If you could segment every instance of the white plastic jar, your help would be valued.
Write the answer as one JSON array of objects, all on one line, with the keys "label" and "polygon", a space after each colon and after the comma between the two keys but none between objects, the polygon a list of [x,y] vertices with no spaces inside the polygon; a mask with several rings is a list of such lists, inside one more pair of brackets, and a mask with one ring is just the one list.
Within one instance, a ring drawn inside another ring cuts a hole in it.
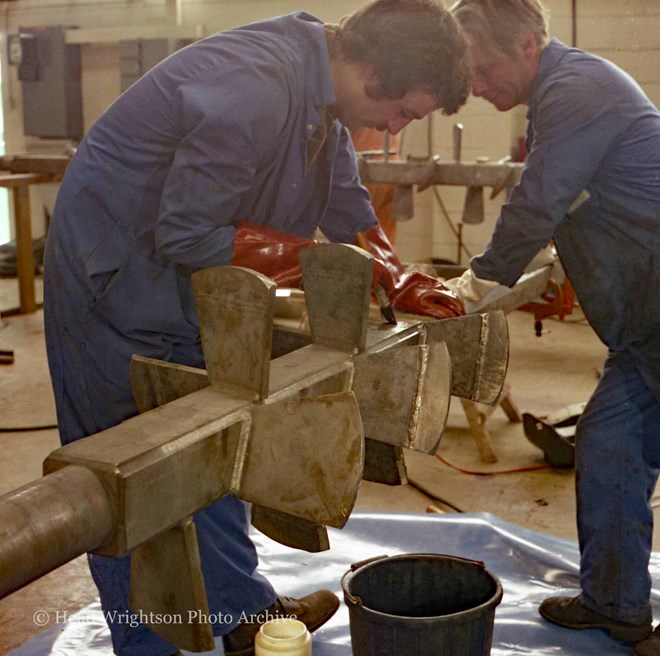
[{"label": "white plastic jar", "polygon": [[290,618],[278,618],[264,623],[257,634],[255,640],[255,656],[311,656],[312,652],[311,645],[311,636],[305,624],[298,620]]}]

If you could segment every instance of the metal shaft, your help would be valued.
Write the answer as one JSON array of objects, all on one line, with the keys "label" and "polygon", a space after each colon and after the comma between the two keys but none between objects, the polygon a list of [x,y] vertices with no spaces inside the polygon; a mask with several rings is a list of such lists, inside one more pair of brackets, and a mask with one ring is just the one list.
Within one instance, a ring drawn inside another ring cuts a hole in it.
[{"label": "metal shaft", "polygon": [[95,474],[87,468],[71,465],[0,497],[0,598],[53,570],[78,556],[103,544],[113,530],[113,516],[110,502],[103,486]]}]

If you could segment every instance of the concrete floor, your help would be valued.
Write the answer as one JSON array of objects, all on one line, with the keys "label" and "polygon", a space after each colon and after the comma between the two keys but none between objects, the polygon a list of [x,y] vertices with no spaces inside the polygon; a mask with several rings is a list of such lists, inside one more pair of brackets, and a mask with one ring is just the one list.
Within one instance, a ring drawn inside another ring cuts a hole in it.
[{"label": "concrete floor", "polygon": [[[499,408],[487,422],[499,461],[491,465],[481,462],[461,406],[454,398],[438,455],[455,467],[485,475],[462,472],[432,456],[408,452],[406,458],[411,485],[390,487],[363,482],[356,505],[356,509],[425,512],[431,509],[448,512],[488,512],[527,528],[575,539],[574,471],[544,467],[543,453],[526,440],[521,423],[511,423]],[[54,406],[49,384],[43,339],[43,313],[0,319],[0,348],[15,350],[15,364],[0,366],[0,493],[5,493],[41,476],[41,461],[59,444],[56,432]],[[517,311],[508,315],[510,338],[510,360],[508,377],[513,399],[520,411],[543,416],[572,404],[586,401],[595,386],[606,352],[577,309],[565,322],[546,320],[544,336],[536,338],[531,315]],[[35,624],[32,616],[39,607],[74,612],[97,597],[83,556],[0,601],[0,656],[46,629]],[[2,309],[16,305],[16,280],[0,280],[0,305]],[[36,430],[15,430],[26,427],[40,427]]]}]

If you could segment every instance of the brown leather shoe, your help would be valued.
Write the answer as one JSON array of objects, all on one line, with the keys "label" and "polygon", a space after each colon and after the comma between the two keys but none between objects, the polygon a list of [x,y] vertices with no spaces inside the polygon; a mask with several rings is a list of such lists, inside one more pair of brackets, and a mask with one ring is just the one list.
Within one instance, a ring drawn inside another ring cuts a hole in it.
[{"label": "brown leather shoe", "polygon": [[635,642],[643,640],[651,634],[652,624],[632,624],[607,617],[590,609],[583,605],[580,596],[575,597],[552,597],[543,601],[539,608],[540,614],[547,620],[558,625],[573,629],[599,628],[609,632],[613,637],[624,641]]},{"label": "brown leather shoe", "polygon": [[228,634],[223,637],[225,656],[254,656],[254,641],[260,626],[267,621],[281,617],[295,618],[303,622],[311,633],[330,619],[339,608],[339,600],[337,596],[328,590],[320,590],[299,599],[285,597],[279,597],[270,607],[252,615],[247,615],[246,620]]},{"label": "brown leather shoe", "polygon": [[632,656],[660,656],[660,624],[649,637],[637,643]]}]

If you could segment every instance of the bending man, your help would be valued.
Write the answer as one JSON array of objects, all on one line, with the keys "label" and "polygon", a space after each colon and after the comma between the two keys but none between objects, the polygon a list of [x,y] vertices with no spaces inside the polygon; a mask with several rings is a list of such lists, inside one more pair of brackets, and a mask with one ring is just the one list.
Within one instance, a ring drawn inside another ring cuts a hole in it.
[{"label": "bending man", "polygon": [[[356,161],[347,130],[370,125],[396,133],[409,123],[439,109],[452,114],[465,102],[470,88],[464,43],[453,17],[435,0],[375,0],[334,27],[301,11],[211,36],[173,54],[145,75],[112,104],[85,136],[63,179],[49,231],[45,261],[45,316],[47,347],[62,443],[71,442],[114,425],[137,413],[129,383],[129,359],[136,354],[204,368],[190,274],[202,268],[230,263],[237,223],[244,219],[307,238],[319,227],[331,241],[354,243],[357,234],[377,225],[366,190],[359,184]],[[313,630],[325,622],[337,608],[339,599],[325,590],[298,600],[280,597],[257,571],[257,555],[247,533],[248,521],[244,503],[227,496],[195,516],[209,606],[212,615],[237,618],[266,610],[297,616]],[[129,561],[90,555],[90,565],[106,616],[127,617]],[[177,649],[146,627],[110,622],[114,651],[121,656],[171,656]],[[257,624],[214,625],[214,635],[223,636],[226,655],[250,655]]]},{"label": "bending man", "polygon": [[[575,629],[598,627],[626,641],[639,641],[635,653],[639,656],[660,655],[660,632],[651,634],[649,558],[652,544],[653,515],[649,504],[660,468],[660,295],[660,114],[633,79],[608,61],[549,38],[546,12],[538,0],[458,0],[451,9],[467,36],[474,75],[472,94],[485,98],[502,112],[521,104],[528,106],[527,158],[521,179],[503,207],[490,242],[483,254],[474,258],[463,282],[464,300],[475,300],[496,284],[512,286],[535,254],[552,239],[590,325],[610,350],[602,376],[579,421],[576,435],[577,515],[581,559],[580,576],[581,593],[576,597],[550,597],[539,609],[548,621]],[[584,202],[569,212],[580,196]]]}]

